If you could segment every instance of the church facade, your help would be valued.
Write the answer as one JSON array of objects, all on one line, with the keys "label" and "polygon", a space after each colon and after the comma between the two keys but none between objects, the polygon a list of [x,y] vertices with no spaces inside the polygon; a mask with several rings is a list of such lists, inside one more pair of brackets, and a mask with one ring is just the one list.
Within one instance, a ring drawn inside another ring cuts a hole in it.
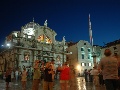
[{"label": "church facade", "polygon": [[61,41],[57,41],[55,38],[57,34],[54,30],[50,29],[47,25],[47,19],[45,22],[43,26],[41,26],[37,23],[34,22],[34,19],[33,21],[28,23],[24,26],[22,26],[20,31],[14,31],[7,36],[5,41],[5,45],[3,46],[7,45],[5,49],[0,53],[0,70],[4,71],[8,67],[15,68],[19,68],[21,70],[23,68],[27,68],[32,69],[34,64],[35,59],[36,60],[40,60],[44,62],[51,61],[53,58],[55,61],[56,67],[59,64],[63,64],[61,63],[66,62],[66,53],[67,55],[66,49],[67,47],[65,38],[63,35],[63,40]]}]

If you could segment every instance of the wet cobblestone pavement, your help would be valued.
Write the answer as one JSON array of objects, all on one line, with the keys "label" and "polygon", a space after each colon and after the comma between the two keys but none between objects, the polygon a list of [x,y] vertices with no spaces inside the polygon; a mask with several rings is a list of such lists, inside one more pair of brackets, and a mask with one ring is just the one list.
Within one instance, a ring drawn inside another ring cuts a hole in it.
[{"label": "wet cobblestone pavement", "polygon": [[[83,77],[77,77],[76,80],[75,86],[73,87],[69,87],[68,85],[69,89],[70,90],[105,90],[105,86],[100,86],[96,87],[92,84],[94,83],[88,82],[86,83]],[[22,90],[21,83],[20,81],[16,82],[16,81],[10,83],[10,88],[6,89],[5,85],[5,81],[4,80],[0,80],[0,90]],[[53,90],[60,90],[59,80],[55,80],[55,84]],[[26,90],[31,90],[32,82],[33,81],[27,81],[27,83]],[[39,90],[42,90],[42,83],[38,86],[40,87]]]}]

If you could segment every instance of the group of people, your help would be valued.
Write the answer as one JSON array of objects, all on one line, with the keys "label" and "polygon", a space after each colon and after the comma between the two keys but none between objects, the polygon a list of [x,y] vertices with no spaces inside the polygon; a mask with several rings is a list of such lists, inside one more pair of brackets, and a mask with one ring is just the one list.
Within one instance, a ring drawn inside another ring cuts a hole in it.
[{"label": "group of people", "polygon": [[106,49],[104,52],[105,57],[103,57],[100,61],[98,68],[98,70],[102,70],[103,77],[105,85],[107,90],[120,90],[120,72],[119,74],[120,70],[119,72],[120,64],[120,58],[117,54],[116,52],[112,57],[112,53],[110,49]]},{"label": "group of people", "polygon": [[93,69],[91,69],[87,71],[87,68],[84,73],[86,83],[87,82],[93,82],[95,86],[103,86],[104,84],[103,75],[101,70],[98,70],[97,66],[94,66]]},{"label": "group of people", "polygon": [[[54,65],[54,60],[44,63],[39,60],[36,60],[34,64],[33,70],[32,85],[32,90],[39,90],[39,86],[40,82],[42,82],[43,88],[43,90],[53,90],[54,86],[54,85],[56,74],[60,74],[59,75],[60,86],[61,90],[69,90],[68,87],[68,83],[69,85],[70,86],[75,87],[75,70],[73,65],[68,65],[68,63],[66,63],[66,62],[61,65],[59,65],[56,69]],[[29,75],[28,77],[28,72],[25,67],[24,69],[23,67],[23,70],[21,72],[20,78],[22,86],[22,90],[26,90],[26,85]],[[5,76],[6,78],[6,85],[7,89],[9,86],[9,82],[11,82],[12,78],[11,79],[12,75],[12,71],[13,72],[12,68],[8,67],[8,70],[7,68]]]},{"label": "group of people", "polygon": [[[8,69],[7,69],[5,74],[6,80],[5,78],[6,84],[6,88],[9,88],[9,84],[12,80],[13,82],[14,76],[15,76],[15,80],[18,81],[18,78],[22,79],[21,80],[22,84],[22,88],[25,89],[26,85],[27,77],[28,74],[27,73],[26,68],[23,68],[23,71],[21,72],[21,76],[19,77],[19,71],[17,70],[14,72],[12,69],[13,68],[8,67]],[[13,74],[15,73],[15,75]]]},{"label": "group of people", "polygon": [[41,75],[38,74],[40,70],[42,69],[43,71],[42,70],[43,74],[43,79],[42,77],[43,81],[43,90],[53,90],[54,84],[55,81],[54,81],[56,73],[60,72],[58,73],[60,73],[59,78],[60,82],[60,86],[61,90],[69,90],[68,88],[68,84],[70,84],[70,86],[74,86],[73,83],[75,83],[75,72],[74,67],[75,66],[71,65],[69,67],[67,63],[63,63],[63,65],[61,66],[59,65],[55,70],[54,64],[54,60],[50,61],[52,62],[46,62],[42,68],[40,69],[39,66],[38,68],[40,62],[39,61],[37,62],[36,60],[36,64],[34,68],[33,84],[32,90],[38,90],[39,86],[38,88],[40,80],[39,79]]},{"label": "group of people", "polygon": [[[43,90],[53,90],[54,84],[55,75],[59,72],[59,74],[60,86],[61,90],[69,90],[68,85],[72,87],[76,87],[75,84],[75,70],[73,65],[68,65],[66,62],[61,65],[59,65],[56,69],[54,65],[54,60],[53,60],[49,62],[43,63],[41,67],[40,66],[40,65],[42,62],[38,60],[36,60],[33,68],[33,77],[32,90],[38,90],[39,88],[39,84],[43,79]],[[108,49],[106,49],[104,53],[105,57],[103,57],[100,61],[99,65],[98,66],[94,66],[94,68],[88,72],[85,69],[85,77],[86,83],[88,80],[88,74],[89,76],[89,80],[95,84],[97,86],[101,84],[101,85],[105,84],[106,88],[106,90],[120,90],[120,58],[116,53],[113,57],[111,51]],[[21,78],[22,86],[23,90],[26,90],[26,83],[28,75],[28,71],[27,73],[26,68],[23,68],[23,71],[21,73]],[[12,71],[11,68],[8,68],[5,75],[6,77],[6,87],[9,87],[9,83],[11,80],[11,75]]]},{"label": "group of people", "polygon": [[84,73],[85,75],[85,80],[86,82],[88,81],[88,77],[89,75],[89,80],[94,83],[95,86],[105,85],[106,86],[106,90],[120,90],[120,58],[116,53],[113,55],[110,49],[106,49],[104,52],[105,57],[101,58],[101,59],[98,66],[94,66],[92,70],[88,71],[87,72],[87,68]]}]

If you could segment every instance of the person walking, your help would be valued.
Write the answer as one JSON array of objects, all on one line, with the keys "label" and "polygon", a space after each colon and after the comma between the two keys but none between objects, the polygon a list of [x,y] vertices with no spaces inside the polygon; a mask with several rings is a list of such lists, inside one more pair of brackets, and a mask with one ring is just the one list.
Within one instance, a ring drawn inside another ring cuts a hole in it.
[{"label": "person walking", "polygon": [[32,90],[39,90],[39,86],[40,80],[41,75],[39,66],[40,62],[41,61],[37,60],[35,62],[34,68],[33,77]]},{"label": "person walking", "polygon": [[94,66],[93,73],[93,82],[96,87],[99,86],[99,75],[98,77],[99,73],[99,70],[98,72],[97,66]]},{"label": "person walking", "polygon": [[76,75],[75,70],[73,65],[69,65],[70,69],[70,78],[69,85],[70,83],[70,88],[73,88],[74,90],[78,89],[76,87],[76,78],[75,73]]},{"label": "person walking", "polygon": [[11,81],[14,81],[14,70],[12,70],[11,75]]},{"label": "person walking", "polygon": [[103,87],[104,83],[103,77],[102,70],[99,70],[99,83],[101,87],[102,85]]},{"label": "person walking", "polygon": [[18,81],[19,72],[18,69],[16,69],[15,74],[16,81]]},{"label": "person walking", "polygon": [[70,69],[67,64],[66,61],[61,68],[60,66],[58,69],[60,72],[60,86],[61,90],[69,90],[68,86],[70,78]]},{"label": "person walking", "polygon": [[28,76],[27,74],[27,79],[30,80],[30,69],[28,69],[27,72]]},{"label": "person walking", "polygon": [[120,90],[120,56],[116,53],[114,53],[113,57],[115,57],[118,61],[118,79],[119,77],[118,82],[118,90]]},{"label": "person walking", "polygon": [[105,57],[104,57],[100,60],[99,67],[99,71],[101,69],[102,70],[103,78],[105,82],[106,90],[117,90],[118,85],[117,87],[118,83],[118,62],[116,58],[111,56],[112,54],[110,49],[106,49],[104,52]]},{"label": "person walking", "polygon": [[120,90],[120,60],[119,62],[118,73],[119,80],[118,81],[118,90]]},{"label": "person walking", "polygon": [[22,88],[22,90],[26,90],[26,86],[27,76],[26,68],[24,68],[22,73],[21,76]]},{"label": "person walking", "polygon": [[88,78],[88,72],[86,68],[84,72],[85,81],[88,82],[89,81]]},{"label": "person walking", "polygon": [[12,71],[10,67],[7,68],[9,69],[7,69],[5,74],[6,80],[6,88],[9,88],[9,84],[11,81],[11,73]]},{"label": "person walking", "polygon": [[90,82],[93,82],[93,74],[94,66],[93,69],[90,70]]},{"label": "person walking", "polygon": [[52,66],[50,62],[47,62],[45,68],[44,73],[44,77],[43,90],[53,90],[53,80],[52,76],[54,73],[53,68],[52,70]]},{"label": "person walking", "polygon": [[55,74],[56,72],[55,73],[56,70],[54,65],[54,61],[56,60],[52,59],[51,62],[51,64],[53,72],[52,76],[53,84],[54,85]]}]

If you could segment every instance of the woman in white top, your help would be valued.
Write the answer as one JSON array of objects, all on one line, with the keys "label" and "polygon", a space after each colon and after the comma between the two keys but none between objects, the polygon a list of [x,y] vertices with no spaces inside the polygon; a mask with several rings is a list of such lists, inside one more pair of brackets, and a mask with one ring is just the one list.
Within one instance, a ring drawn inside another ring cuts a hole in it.
[{"label": "woman in white top", "polygon": [[23,89],[21,90],[27,90],[25,89],[26,87],[27,75],[26,68],[24,68],[21,76],[22,80],[21,78],[22,86]]},{"label": "woman in white top", "polygon": [[93,82],[95,86],[99,86],[99,75],[98,77],[99,74],[99,70],[98,72],[97,66],[95,66],[92,73],[93,73]]},{"label": "woman in white top", "polygon": [[11,75],[11,79],[13,82],[14,78],[14,71],[12,69]]}]

